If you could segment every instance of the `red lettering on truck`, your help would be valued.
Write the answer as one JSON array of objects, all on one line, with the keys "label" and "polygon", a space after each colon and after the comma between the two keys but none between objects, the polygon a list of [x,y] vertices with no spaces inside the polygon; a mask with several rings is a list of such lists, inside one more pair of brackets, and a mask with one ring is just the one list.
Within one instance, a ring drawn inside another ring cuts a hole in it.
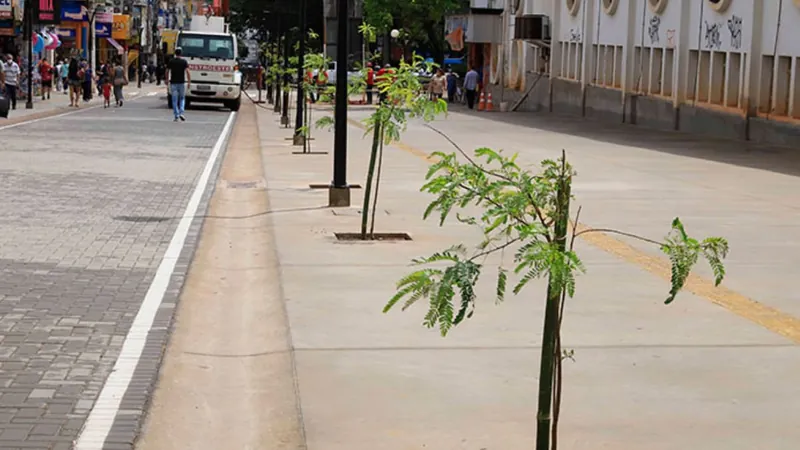
[{"label": "red lettering on truck", "polygon": [[233,67],[229,66],[217,66],[213,65],[193,64],[188,65],[189,70],[203,71],[212,72],[233,72]]}]

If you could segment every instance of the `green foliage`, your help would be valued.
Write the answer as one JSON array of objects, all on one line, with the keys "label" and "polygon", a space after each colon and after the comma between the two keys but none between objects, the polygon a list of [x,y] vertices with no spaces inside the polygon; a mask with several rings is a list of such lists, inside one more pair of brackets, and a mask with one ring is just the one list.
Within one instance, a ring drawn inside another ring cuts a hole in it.
[{"label": "green foliage", "polygon": [[426,47],[433,51],[438,61],[444,51],[444,25],[443,20],[446,15],[455,13],[469,7],[469,2],[465,0],[363,0],[364,11],[366,20],[374,26],[376,33],[385,34],[396,27],[404,29],[401,44],[413,47]]},{"label": "green foliage", "polygon": [[701,255],[707,260],[714,274],[717,287],[723,280],[725,275],[725,269],[722,261],[726,258],[729,248],[726,240],[718,237],[707,238],[701,242],[688,236],[682,223],[679,218],[674,218],[672,225],[672,229],[665,239],[665,243],[661,245],[661,249],[669,258],[671,262],[671,288],[668,297],[665,302],[667,304],[671,303],[685,284],[693,267]]},{"label": "green foliage", "polygon": [[[418,118],[428,122],[447,112],[447,102],[441,99],[432,100],[425,90],[417,75],[420,70],[431,70],[433,66],[425,61],[421,56],[413,55],[411,62],[401,62],[397,68],[393,68],[391,75],[379,79],[376,75],[375,84],[375,89],[385,96],[385,101],[379,104],[377,110],[364,122],[367,128],[366,133],[370,133],[376,125],[380,125],[383,130],[385,143],[399,140],[401,133],[405,131],[409,120]],[[366,79],[366,72],[360,77]]]},{"label": "green foliage", "polygon": [[[428,327],[438,326],[442,336],[471,315],[475,308],[475,289],[487,256],[513,249],[513,271],[518,278],[512,292],[517,295],[533,280],[548,278],[548,292],[573,297],[576,289],[576,277],[587,270],[570,244],[580,234],[597,230],[557,234],[556,213],[570,200],[558,192],[563,189],[568,193],[572,179],[576,174],[563,155],[559,160],[544,160],[535,174],[516,163],[516,155],[508,156],[488,148],[475,150],[473,158],[465,153],[434,153],[438,161],[430,167],[422,190],[434,196],[424,214],[426,219],[433,215],[438,216],[440,227],[454,213],[459,222],[479,227],[484,238],[469,250],[462,244],[428,257],[414,260],[414,264],[425,266],[403,278],[397,283],[397,292],[383,309],[386,313],[401,300],[405,300],[403,310],[422,299],[430,300],[423,324]],[[671,302],[684,285],[689,274],[701,255],[708,261],[714,271],[717,284],[721,283],[725,272],[722,262],[728,253],[728,244],[723,238],[710,238],[699,241],[688,236],[680,220],[675,219],[670,233],[660,246],[672,262],[672,283],[667,303]],[[509,274],[502,264],[497,274],[496,295],[498,302],[504,300]]]},{"label": "green foliage", "polygon": [[[417,75],[420,69],[430,67],[421,56],[413,55],[411,63],[401,62],[399,67],[382,76],[375,76],[375,88],[383,99],[379,101],[377,109],[365,122],[367,134],[372,133],[373,139],[368,171],[362,214],[361,234],[363,240],[368,238],[368,227],[371,199],[372,205],[371,226],[369,226],[369,238],[374,234],[375,218],[383,157],[383,146],[400,139],[401,133],[405,130],[410,119],[417,118],[427,122],[433,120],[438,115],[446,113],[448,104],[442,99],[432,100],[426,93]],[[362,32],[371,33],[369,26],[362,26]],[[362,78],[365,87],[366,70],[362,70]],[[459,323],[464,314],[458,314]],[[446,274],[449,281],[452,274]]]}]

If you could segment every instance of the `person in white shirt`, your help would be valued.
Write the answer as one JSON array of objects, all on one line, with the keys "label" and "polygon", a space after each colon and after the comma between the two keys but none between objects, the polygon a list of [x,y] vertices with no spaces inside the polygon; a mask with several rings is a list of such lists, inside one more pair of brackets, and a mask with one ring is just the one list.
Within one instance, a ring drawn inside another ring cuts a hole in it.
[{"label": "person in white shirt", "polygon": [[62,90],[61,76],[63,63],[60,59],[56,65],[54,69],[55,69],[55,81],[54,79],[55,84],[54,88],[56,92],[61,92]]},{"label": "person in white shirt", "polygon": [[17,63],[13,61],[13,56],[9,54],[6,59],[6,63],[2,63],[0,81],[6,94],[10,101],[12,109],[16,109],[18,84],[19,82],[20,69]]}]

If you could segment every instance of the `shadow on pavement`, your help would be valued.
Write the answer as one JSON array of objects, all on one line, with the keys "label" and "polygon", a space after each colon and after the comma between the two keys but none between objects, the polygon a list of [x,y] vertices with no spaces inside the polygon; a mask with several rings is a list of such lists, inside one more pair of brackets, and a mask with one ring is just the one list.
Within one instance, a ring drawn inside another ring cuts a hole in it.
[{"label": "shadow on pavement", "polygon": [[599,121],[545,112],[521,112],[509,113],[472,111],[460,105],[451,108],[450,113],[479,117],[484,119],[546,131],[566,134],[621,145],[642,148],[682,156],[765,170],[792,176],[800,176],[800,152],[793,148],[755,142],[717,139],[680,132],[657,130],[635,125]]}]

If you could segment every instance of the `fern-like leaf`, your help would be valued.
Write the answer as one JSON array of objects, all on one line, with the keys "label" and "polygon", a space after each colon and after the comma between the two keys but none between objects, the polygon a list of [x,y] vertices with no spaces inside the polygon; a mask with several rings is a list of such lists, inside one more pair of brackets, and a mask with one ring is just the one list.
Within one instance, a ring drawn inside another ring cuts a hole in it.
[{"label": "fern-like leaf", "polygon": [[500,303],[504,301],[506,292],[508,275],[507,270],[502,267],[499,267],[498,272],[497,284],[496,289],[496,302]]}]

